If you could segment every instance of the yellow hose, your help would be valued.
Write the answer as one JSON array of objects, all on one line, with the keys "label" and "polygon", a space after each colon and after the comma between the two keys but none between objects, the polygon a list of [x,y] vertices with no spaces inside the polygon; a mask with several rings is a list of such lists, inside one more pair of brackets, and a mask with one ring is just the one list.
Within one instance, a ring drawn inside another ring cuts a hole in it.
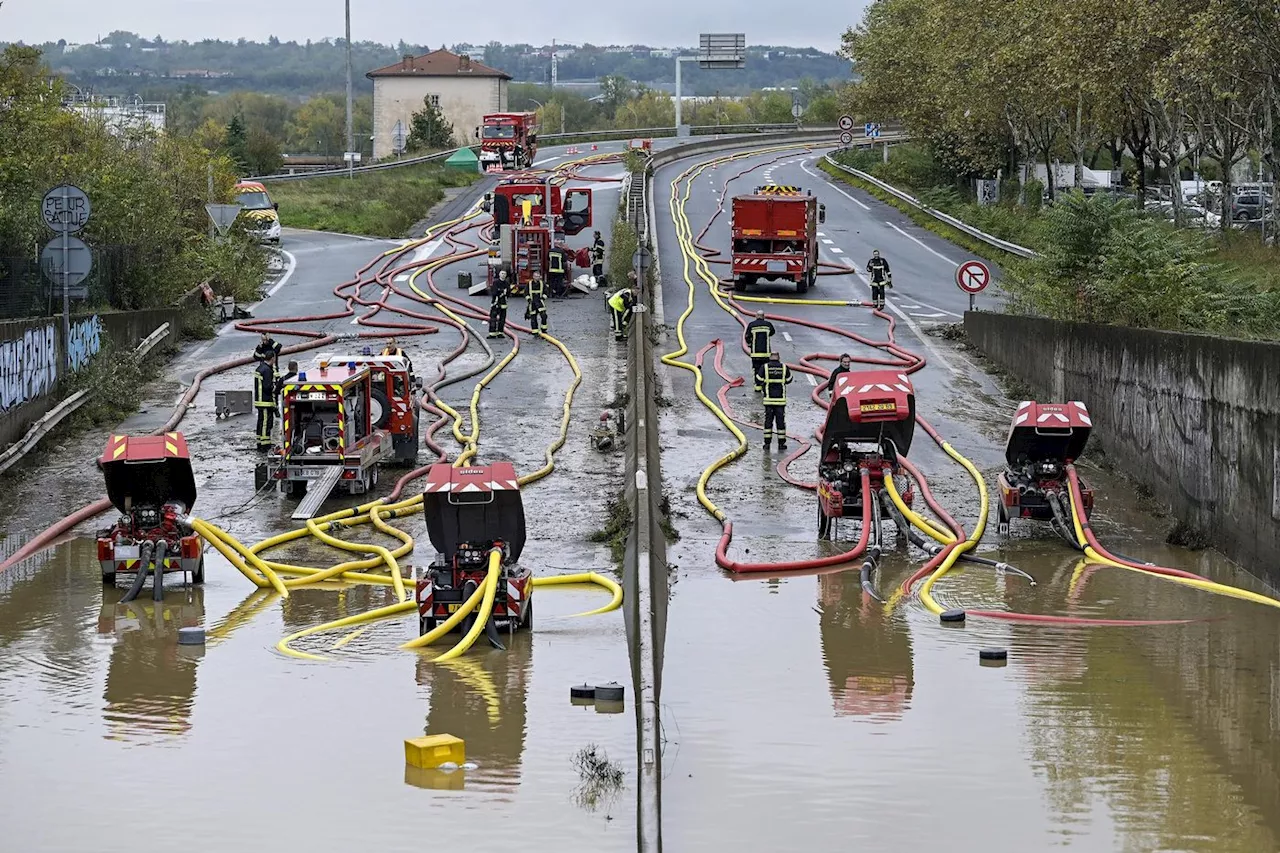
[{"label": "yellow hose", "polygon": [[562,585],[593,584],[603,587],[611,593],[611,601],[604,606],[585,612],[573,615],[573,617],[580,617],[598,615],[618,609],[621,605],[623,598],[623,592],[621,586],[612,579],[594,572],[593,572],[532,578],[532,584],[536,587]]},{"label": "yellow hose", "polygon": [[884,481],[886,490],[891,500],[906,519],[921,531],[943,545],[948,545],[955,541],[955,536],[949,532],[944,532],[936,528],[929,519],[916,512],[906,505],[897,490],[892,477],[885,477]]},{"label": "yellow hose", "polygon": [[1187,586],[1225,596],[1280,608],[1280,600],[1244,589],[1211,581],[1163,574],[1124,564],[1103,556],[1088,544],[1088,540],[1084,533],[1073,491],[1068,488],[1068,495],[1073,524],[1078,540],[1083,547],[1087,557],[1096,562]]},{"label": "yellow hose", "polygon": [[488,572],[482,586],[483,592],[479,613],[469,631],[452,649],[435,660],[439,662],[449,661],[460,656],[466,652],[485,629],[491,614],[501,571],[501,550],[493,549],[490,553]]},{"label": "yellow hose", "polygon": [[283,653],[295,658],[322,661],[328,658],[294,650],[289,646],[292,642],[303,637],[344,627],[361,624],[395,616],[416,609],[417,603],[411,600],[389,605],[322,624],[303,629],[284,638],[277,643],[277,649]]},{"label": "yellow hose", "polygon": [[936,615],[945,611],[930,594],[934,584],[950,570],[963,554],[975,548],[985,532],[989,509],[989,497],[984,479],[973,464],[960,454],[947,442],[942,441],[941,446],[945,452],[964,467],[978,487],[981,505],[978,521],[974,530],[966,540],[953,548],[941,565],[926,579],[920,590],[920,598],[925,607]]},{"label": "yellow hose", "polygon": [[283,597],[287,598],[289,593],[282,580],[276,572],[248,549],[242,545],[225,531],[213,524],[201,519],[191,518],[191,523],[193,528],[209,541],[219,540],[230,546],[241,554],[250,566],[262,573],[272,587]]},{"label": "yellow hose", "polygon": [[445,621],[439,624],[429,632],[401,645],[401,649],[412,649],[423,648],[451,631],[465,619],[481,602],[484,590],[483,582],[470,597],[463,602],[459,609],[448,616]]}]

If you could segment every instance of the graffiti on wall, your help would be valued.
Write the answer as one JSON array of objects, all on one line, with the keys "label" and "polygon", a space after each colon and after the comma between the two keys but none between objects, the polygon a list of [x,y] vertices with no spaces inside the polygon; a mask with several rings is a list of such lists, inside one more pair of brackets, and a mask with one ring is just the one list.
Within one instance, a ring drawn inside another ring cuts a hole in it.
[{"label": "graffiti on wall", "polygon": [[50,325],[26,330],[21,338],[0,342],[0,409],[5,411],[42,395],[52,389],[57,379],[57,351],[54,325]]},{"label": "graffiti on wall", "polygon": [[71,370],[76,371],[87,364],[101,350],[101,342],[104,331],[103,324],[99,316],[95,315],[90,318],[79,321],[71,326],[68,344],[68,357]]}]

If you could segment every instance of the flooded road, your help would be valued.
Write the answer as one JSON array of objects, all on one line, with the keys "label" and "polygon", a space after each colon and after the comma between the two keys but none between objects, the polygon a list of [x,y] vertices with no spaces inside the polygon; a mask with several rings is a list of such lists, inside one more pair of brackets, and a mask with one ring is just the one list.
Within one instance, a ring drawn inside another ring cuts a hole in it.
[{"label": "flooded road", "polygon": [[[1063,848],[1086,851],[1280,851],[1280,611],[1115,568],[1088,566],[1044,525],[1015,521],[1012,539],[1000,543],[992,520],[978,554],[1024,568],[1038,583],[978,566],[948,573],[933,589],[942,606],[1114,619],[1193,619],[1192,624],[1129,628],[1060,628],[970,618],[964,625],[943,625],[914,598],[886,607],[863,593],[855,570],[816,576],[726,575],[714,563],[720,528],[694,497],[701,470],[734,447],[733,437],[695,397],[689,371],[664,369],[672,404],[662,409],[664,480],[680,539],[668,547],[674,569],[662,680],[664,841],[674,849],[794,849],[1021,851]],[[930,361],[913,379],[918,411],[993,484],[1016,405],[965,351],[908,323],[916,308],[958,312],[951,260],[920,249],[911,255],[910,308],[899,295],[897,341]],[[785,484],[774,470],[783,453],[761,454],[759,429],[746,428],[748,452],[712,477],[706,493],[735,522],[730,557],[758,563],[838,554],[852,543],[816,541],[815,495]],[[1100,454],[1098,441],[1086,453],[1081,475],[1097,489],[1094,527],[1102,543],[1135,557],[1275,596],[1262,584],[1212,552],[1191,552],[1163,544],[1171,522],[1121,478],[1086,462]],[[870,197],[835,195],[799,170],[799,157],[789,171],[773,166],[772,180],[814,189],[846,241],[823,260],[863,259],[874,246],[889,246],[895,267],[909,239]],[[918,429],[911,453],[942,505],[969,531],[975,526],[980,502],[970,477]],[[724,341],[729,375],[745,375],[750,366],[738,347],[741,331],[696,278],[695,308],[685,326],[690,356],[716,337]],[[813,351],[871,357],[876,351],[832,334],[776,321],[775,346],[790,363]],[[753,305],[779,314],[829,323],[880,340],[887,326],[863,307]],[[665,323],[673,328],[688,295],[675,233],[665,224],[659,232]],[[717,189],[728,175],[778,157],[768,154],[704,172],[687,209],[695,236],[715,211]],[[788,431],[807,437],[823,420],[805,376],[798,374],[789,389]],[[875,586],[886,598],[925,561],[921,550],[899,548],[881,563]],[[819,282],[811,299],[865,299],[865,284],[836,276]],[[737,417],[760,422],[759,400],[747,387],[725,395]],[[661,208],[682,165],[660,171],[654,184]],[[982,665],[977,652],[990,646],[1008,650],[1005,666]],[[815,479],[814,450],[790,467],[796,478]],[[722,216],[703,242],[725,250],[728,227]],[[713,398],[723,385],[707,359],[704,391]],[[794,288],[764,286],[754,292],[794,297]],[[740,179],[739,193],[762,182],[758,171]],[[670,333],[658,352],[679,346]]]},{"label": "flooded road", "polygon": [[[390,589],[356,586],[292,589],[288,600],[254,587],[213,550],[206,551],[207,583],[190,589],[171,578],[163,602],[153,602],[150,583],[135,602],[119,604],[126,586],[102,587],[91,531],[113,520],[106,515],[76,531],[81,535],[0,574],[0,851],[194,849],[421,850],[424,845],[457,842],[527,847],[531,839],[578,839],[604,851],[634,849],[635,726],[623,613],[572,618],[609,602],[599,587],[540,587],[534,631],[503,637],[505,652],[481,641],[459,660],[431,663],[458,638],[422,654],[396,648],[418,634],[413,616],[305,637],[293,646],[328,660],[295,660],[276,651],[277,641],[295,631],[393,603]],[[573,398],[573,419],[552,474],[522,489],[528,536],[521,560],[539,577],[592,570],[616,576],[608,545],[591,539],[607,521],[605,507],[621,486],[622,453],[592,450],[587,432],[622,392],[625,354],[611,338],[602,294],[551,302],[551,331],[573,352],[583,376]],[[296,502],[269,491],[254,497],[251,418],[214,419],[213,393],[248,386],[248,367],[209,378],[184,424],[199,493],[194,510],[248,545],[299,525],[288,518]],[[517,355],[481,395],[480,462],[511,460],[521,476],[541,468],[554,441],[574,374],[557,348],[525,338]],[[102,494],[102,478],[92,466],[106,438],[92,433],[68,442],[50,484],[31,476],[9,495],[7,555],[46,523]],[[309,236],[298,249],[298,268],[283,289],[254,310],[259,319],[335,308],[331,289],[386,246],[345,238]],[[169,383],[157,386],[146,409],[120,428],[142,433],[167,419],[178,384],[205,366],[252,349],[257,335],[230,331],[174,361]],[[422,771],[406,766],[403,741],[426,733],[460,736],[473,769]],[[442,323],[439,333],[400,340],[421,374],[434,379],[436,363],[459,344],[458,331]],[[393,522],[416,539],[414,551],[399,561],[406,576],[435,556],[421,511]],[[581,706],[570,702],[571,685],[616,682],[627,686],[624,703]],[[336,551],[306,540],[270,555],[293,564],[326,566],[343,559]],[[589,784],[574,762],[585,750],[606,758],[622,775],[622,785]],[[479,375],[441,391],[449,405],[465,412]],[[203,626],[209,635],[206,647],[179,646],[176,632],[184,626]],[[617,207],[617,183],[592,184],[602,211]],[[392,542],[364,525],[337,534],[353,542]],[[71,804],[51,793],[74,779],[92,791]],[[470,260],[441,269],[438,283],[454,294],[457,269],[478,270]],[[311,325],[333,333],[357,331],[348,316]],[[474,352],[449,364],[450,377],[484,362]],[[327,513],[370,499],[339,496],[324,504]],[[374,496],[385,495],[403,470],[387,469]],[[436,438],[453,456],[458,446],[445,428]],[[391,297],[388,306],[425,310],[404,297]],[[506,339],[492,343],[499,359],[511,349]],[[618,174],[615,165],[589,171],[596,177]],[[519,322],[523,301],[512,300],[511,319]]]}]

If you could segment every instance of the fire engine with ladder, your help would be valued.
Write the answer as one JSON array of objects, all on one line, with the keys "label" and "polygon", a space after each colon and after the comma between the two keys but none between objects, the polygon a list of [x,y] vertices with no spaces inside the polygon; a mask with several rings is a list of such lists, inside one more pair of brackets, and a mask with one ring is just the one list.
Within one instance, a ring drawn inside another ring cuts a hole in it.
[{"label": "fire engine with ladder", "polygon": [[273,448],[266,461],[257,467],[257,489],[275,480],[284,494],[304,497],[291,518],[309,520],[340,483],[348,494],[363,495],[378,484],[381,464],[415,465],[419,439],[417,391],[420,383],[411,373],[409,361],[402,356],[340,355],[326,354],[284,384],[280,445]]},{"label": "fire engine with ladder", "polygon": [[[492,214],[496,239],[489,249],[486,288],[491,288],[500,271],[506,271],[511,295],[525,295],[530,281],[536,278],[547,281],[549,251],[565,236],[574,236],[592,225],[592,191],[588,188],[563,189],[559,184],[511,179],[498,184],[484,202],[483,208]],[[566,277],[573,254],[566,251]],[[550,196],[550,215],[547,214],[546,199]]]},{"label": "fire engine with ladder", "polygon": [[[424,510],[429,538],[437,553],[431,565],[416,575],[415,597],[418,607],[420,633],[425,635],[472,597],[487,577],[490,551],[500,548],[502,561],[491,617],[484,629],[491,643],[499,649],[498,630],[502,626],[512,633],[519,628],[533,628],[532,570],[518,565],[526,537],[524,512],[517,477],[512,463],[504,462],[461,468],[440,462],[430,468],[423,492]],[[471,629],[478,614],[474,611],[458,625],[464,635]]]}]

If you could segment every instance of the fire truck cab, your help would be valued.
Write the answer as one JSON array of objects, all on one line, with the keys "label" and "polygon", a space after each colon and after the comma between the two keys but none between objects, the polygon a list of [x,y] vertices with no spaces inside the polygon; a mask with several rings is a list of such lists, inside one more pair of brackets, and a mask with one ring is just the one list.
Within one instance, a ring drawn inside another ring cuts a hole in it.
[{"label": "fire truck cab", "polygon": [[732,202],[732,272],[735,290],[741,291],[761,280],[794,281],[800,294],[816,283],[818,259],[817,226],[825,220],[825,206],[818,203],[811,193],[805,194],[796,186],[766,185],[755,188],[754,193],[735,197]]},{"label": "fire truck cab", "polygon": [[[880,500],[884,478],[898,474],[898,455],[909,453],[914,432],[915,402],[913,385],[905,374],[890,370],[846,371],[838,375],[823,428],[819,472],[818,534],[825,539],[830,532],[832,519],[848,516],[861,519],[863,508],[861,468],[869,469],[873,500]],[[910,507],[914,498],[908,480],[898,489],[905,503]]]},{"label": "fire truck cab", "polygon": [[[437,553],[431,565],[416,575],[416,594],[421,634],[429,632],[470,598],[487,576],[490,550],[501,549],[502,567],[489,625],[485,629],[494,645],[499,624],[512,632],[521,627],[532,628],[532,571],[517,564],[526,538],[522,500],[514,468],[510,463],[504,462],[458,469],[445,462],[432,465],[422,494],[429,538]],[[459,626],[463,634],[473,626],[477,613],[473,611]]]},{"label": "fire truck cab", "polygon": [[528,283],[535,277],[547,281],[547,259],[554,240],[561,236],[574,236],[592,225],[592,191],[588,188],[563,189],[558,185],[550,185],[550,224],[547,220],[546,198],[549,184],[536,182],[510,180],[500,183],[485,201],[485,208],[493,215],[496,241],[489,248],[487,281],[490,287],[502,269],[506,271],[512,295],[521,295],[527,292]]},{"label": "fire truck cab", "polygon": [[184,572],[196,585],[204,582],[203,544],[186,519],[196,500],[197,492],[184,436],[176,431],[157,436],[111,436],[97,464],[103,473],[109,501],[122,514],[114,525],[97,533],[97,551],[103,582],[113,585],[117,574],[155,571],[160,542],[165,544],[159,573]]},{"label": "fire truck cab", "polygon": [[[272,452],[267,463],[266,477],[279,481],[284,494],[305,494],[313,483],[321,483],[326,498],[340,479],[350,495],[364,494],[378,482],[379,464],[392,458],[394,451],[393,432],[386,428],[391,419],[385,416],[382,428],[374,425],[374,363],[384,360],[366,356],[320,356],[317,363],[298,373],[282,387],[282,444]],[[396,386],[387,379],[394,373],[387,367],[378,393],[384,396],[387,388]],[[394,403],[383,408],[382,414],[395,411]],[[405,394],[410,393],[405,370]]]},{"label": "fire truck cab", "polygon": [[476,135],[480,140],[481,150],[478,158],[483,171],[520,170],[531,169],[537,153],[538,122],[536,112],[502,113],[485,115],[482,120],[482,126],[476,130]]}]

